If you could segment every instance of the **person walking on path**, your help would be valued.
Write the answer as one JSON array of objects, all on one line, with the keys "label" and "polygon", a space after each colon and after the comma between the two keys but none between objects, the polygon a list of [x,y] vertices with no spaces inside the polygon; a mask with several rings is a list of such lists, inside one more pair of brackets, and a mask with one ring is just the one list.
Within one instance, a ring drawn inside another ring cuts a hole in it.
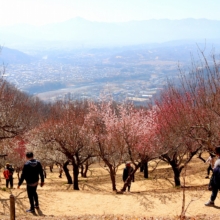
[{"label": "person walking on path", "polygon": [[18,183],[18,188],[17,186],[18,190],[25,179],[26,180],[27,188],[27,192],[30,204],[30,209],[26,210],[26,212],[31,212],[31,213],[35,212],[34,208],[38,209],[39,207],[39,203],[38,199],[37,188],[39,180],[39,175],[41,180],[40,186],[43,187],[44,183],[44,179],[43,170],[41,163],[38,160],[34,159],[34,157],[33,152],[27,152],[26,155],[27,162],[24,165],[21,176]]},{"label": "person walking on path", "polygon": [[[133,167],[131,165],[129,161],[128,163],[127,161],[126,166],[123,171],[123,177],[122,175],[123,181],[124,182],[125,182],[133,171]],[[129,180],[128,180],[127,184],[128,192],[130,192],[131,185],[131,181],[135,182],[134,181],[134,176],[133,174]],[[125,190],[126,192],[126,189]]]},{"label": "person walking on path", "polygon": [[204,178],[209,178],[210,172],[211,170],[213,173],[214,161],[215,163],[214,159],[215,155],[210,153],[210,155],[206,161],[205,163],[209,163],[209,165],[207,169],[207,176]]},{"label": "person walking on path", "polygon": [[220,146],[219,146],[215,148],[216,156],[217,154],[218,158],[215,163],[214,165],[213,172],[213,178],[212,189],[212,193],[210,199],[206,204],[205,202],[205,206],[214,206],[214,202],[217,196],[218,192],[218,191],[220,188]]},{"label": "person walking on path", "polygon": [[14,170],[10,164],[8,163],[6,163],[6,166],[4,172],[3,170],[3,174],[6,180],[6,187],[7,189],[10,183],[10,188],[13,188],[13,176]]}]

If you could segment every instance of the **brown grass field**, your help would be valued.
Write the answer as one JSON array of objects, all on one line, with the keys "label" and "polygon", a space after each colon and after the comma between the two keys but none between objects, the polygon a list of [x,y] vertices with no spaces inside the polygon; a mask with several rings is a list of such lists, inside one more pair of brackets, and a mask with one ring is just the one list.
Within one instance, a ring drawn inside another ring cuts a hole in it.
[{"label": "brown grass field", "polygon": [[[74,191],[72,185],[66,184],[66,177],[58,178],[58,168],[55,166],[52,174],[47,168],[47,176],[44,187],[39,187],[38,192],[40,205],[40,209],[33,214],[24,212],[29,208],[29,204],[25,188],[25,183],[17,190],[17,177],[15,172],[14,177],[14,189],[9,189],[5,190],[5,181],[1,174],[0,207],[0,219],[10,219],[10,206],[9,197],[12,193],[16,199],[16,219],[42,219],[47,220],[52,219],[56,220],[67,219],[111,220],[115,219],[120,220],[127,220],[156,219],[160,220],[164,219],[180,219],[183,199],[183,188],[174,188],[173,173],[170,167],[163,162],[159,163],[157,170],[151,171],[154,164],[152,161],[149,170],[149,179],[143,179],[143,173],[136,171],[135,180],[131,187],[131,192],[126,192],[123,194],[117,194],[111,190],[111,184],[108,172],[102,167],[97,164],[91,166],[88,174],[88,178],[79,178],[80,191]],[[207,207],[203,204],[209,200],[211,193],[207,188],[209,180],[205,178],[207,165],[196,157],[188,166],[186,170],[185,185],[185,193],[186,201],[184,210],[185,212],[185,219],[197,220],[220,219],[220,194],[215,201],[215,207]],[[117,173],[117,189],[121,189],[123,184],[122,179],[122,172],[125,165],[121,165]],[[183,175],[181,179],[183,184]]]}]

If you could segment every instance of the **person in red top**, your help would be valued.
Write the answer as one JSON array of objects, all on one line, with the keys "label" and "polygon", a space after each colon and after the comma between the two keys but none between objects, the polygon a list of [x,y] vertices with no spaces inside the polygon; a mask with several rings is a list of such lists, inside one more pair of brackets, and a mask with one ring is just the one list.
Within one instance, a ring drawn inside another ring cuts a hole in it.
[{"label": "person in red top", "polygon": [[14,170],[10,164],[8,163],[7,163],[4,172],[3,170],[3,174],[6,180],[6,187],[7,189],[9,184],[10,184],[10,188],[13,188],[13,174]]}]

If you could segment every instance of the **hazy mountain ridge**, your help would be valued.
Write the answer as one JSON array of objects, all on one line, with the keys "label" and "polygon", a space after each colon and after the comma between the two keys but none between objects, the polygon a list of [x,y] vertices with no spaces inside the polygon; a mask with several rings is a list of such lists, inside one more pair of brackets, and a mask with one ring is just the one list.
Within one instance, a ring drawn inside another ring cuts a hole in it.
[{"label": "hazy mountain ridge", "polygon": [[219,54],[220,52],[220,43],[215,41],[197,41],[199,42],[190,41],[184,40],[186,41],[171,41],[163,43],[145,44],[136,45],[120,47],[114,47],[110,48],[106,47],[100,48],[74,49],[70,50],[64,49],[48,49],[40,51],[31,51],[31,55],[18,50],[5,47],[3,47],[0,53],[0,62],[7,64],[21,64],[45,60],[45,62],[56,62],[69,64],[79,66],[83,65],[109,66],[123,64],[128,63],[136,65],[139,63],[143,66],[145,64],[141,62],[152,61],[165,61],[186,62],[190,62],[192,58],[192,55],[197,58],[199,49],[204,50],[207,55],[207,58],[209,58],[210,53]]},{"label": "hazy mountain ridge", "polygon": [[[151,94],[153,88],[154,93],[165,84],[167,77],[175,78],[178,71],[177,67],[179,63],[183,68],[191,64],[191,54],[197,59],[199,54],[198,49],[205,50],[208,59],[211,51],[218,55],[220,51],[220,45],[219,41],[220,33],[219,27],[220,21],[212,21],[203,19],[165,20],[133,21],[132,22],[116,23],[91,22],[80,18],[76,18],[65,22],[37,27],[29,25],[16,25],[16,26],[0,28],[0,45],[4,46],[0,56],[0,61],[9,64],[6,69],[7,79],[23,91],[29,92],[32,94],[37,94],[42,93],[41,97],[46,97],[54,100],[58,94],[60,99],[69,94],[74,98],[87,98],[96,99],[103,90],[107,90],[113,92],[115,100],[120,100],[127,98],[142,100],[146,100]],[[50,95],[43,93],[53,91]],[[21,50],[20,51],[7,48],[8,47]],[[151,91],[143,94],[143,91]]]},{"label": "hazy mountain ridge", "polygon": [[36,60],[36,58],[20,51],[18,50],[5,47],[2,47],[1,51],[0,52],[0,63],[9,64],[14,64],[25,63],[29,63],[35,60]]},{"label": "hazy mountain ridge", "polygon": [[[45,25],[39,27],[25,24],[15,25],[7,27],[0,27],[0,42],[4,43],[4,45],[9,46],[16,42],[19,45],[31,44],[36,47],[43,43],[47,42],[47,47],[69,47],[87,47],[120,46],[136,44],[157,43],[176,40],[193,40],[216,39],[220,38],[220,21],[203,19],[193,19],[171,20],[166,19],[156,20],[133,21],[120,23],[94,22],[79,18],[74,18],[64,22]],[[12,39],[14,35],[16,39]],[[22,39],[26,39],[22,43]]]}]

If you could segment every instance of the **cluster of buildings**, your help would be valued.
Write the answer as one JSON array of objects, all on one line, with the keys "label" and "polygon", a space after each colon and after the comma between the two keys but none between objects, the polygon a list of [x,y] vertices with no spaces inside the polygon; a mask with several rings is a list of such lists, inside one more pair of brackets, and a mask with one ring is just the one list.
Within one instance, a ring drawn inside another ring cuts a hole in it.
[{"label": "cluster of buildings", "polygon": [[137,104],[142,104],[146,102],[166,84],[166,74],[164,74],[165,69],[162,68],[158,65],[142,65],[136,65],[129,63],[98,63],[86,62],[81,59],[80,63],[75,62],[56,62],[43,57],[44,58],[27,64],[7,64],[5,78],[19,89],[36,96],[45,101],[52,102],[62,99],[92,99],[97,100],[104,95],[111,95],[115,101],[119,101],[129,100]]}]

